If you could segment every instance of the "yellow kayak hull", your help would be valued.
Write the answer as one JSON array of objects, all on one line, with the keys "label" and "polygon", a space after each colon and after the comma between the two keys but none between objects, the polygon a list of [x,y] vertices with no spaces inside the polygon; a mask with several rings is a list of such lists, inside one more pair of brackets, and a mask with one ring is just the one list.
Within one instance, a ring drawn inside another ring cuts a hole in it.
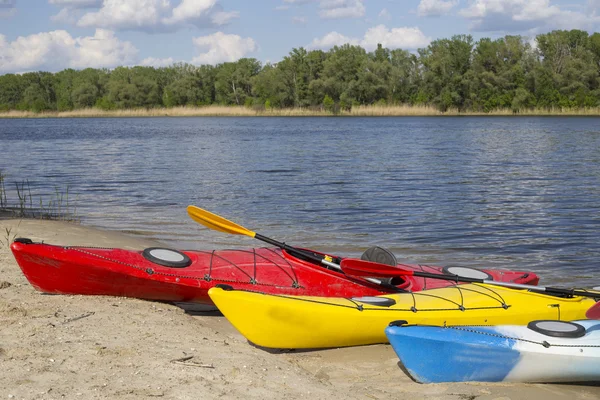
[{"label": "yellow kayak hull", "polygon": [[275,295],[235,290],[225,290],[219,287],[211,288],[208,293],[214,303],[235,328],[241,332],[248,340],[259,346],[273,348],[323,348],[388,343],[384,331],[392,320],[406,320],[409,324],[446,325],[524,325],[532,320],[541,319],[572,320],[585,318],[585,312],[596,302],[591,298],[584,297],[562,298],[521,290],[481,284],[467,284],[412,293],[391,294],[377,297],[392,299],[396,303],[390,306],[372,305],[374,298],[357,299]]}]

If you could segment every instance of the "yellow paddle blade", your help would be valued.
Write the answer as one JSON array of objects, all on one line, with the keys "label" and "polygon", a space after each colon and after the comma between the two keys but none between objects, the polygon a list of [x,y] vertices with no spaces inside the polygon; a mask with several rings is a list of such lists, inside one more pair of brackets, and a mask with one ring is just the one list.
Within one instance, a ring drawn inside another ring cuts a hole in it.
[{"label": "yellow paddle blade", "polygon": [[227,233],[249,236],[255,238],[256,233],[249,230],[224,218],[195,206],[191,205],[187,207],[187,211],[190,217],[195,221],[211,229]]}]

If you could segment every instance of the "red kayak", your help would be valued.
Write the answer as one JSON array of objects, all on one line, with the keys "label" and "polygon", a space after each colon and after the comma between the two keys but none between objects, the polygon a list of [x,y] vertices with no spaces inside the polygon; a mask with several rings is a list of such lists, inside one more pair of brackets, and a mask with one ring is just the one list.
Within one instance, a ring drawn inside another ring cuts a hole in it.
[{"label": "red kayak", "polygon": [[[257,248],[245,250],[185,251],[159,248],[150,248],[143,251],[87,247],[66,247],[33,242],[28,239],[17,239],[10,247],[27,280],[39,291],[58,294],[99,295],[122,296],[153,300],[189,302],[213,304],[206,291],[217,284],[227,284],[242,290],[250,290],[273,294],[349,297],[378,295],[398,291],[415,291],[453,285],[453,281],[408,276],[395,287],[386,287],[300,259],[279,248]],[[481,270],[458,268],[493,280],[534,285],[540,280],[535,273],[503,270]],[[442,267],[401,264],[405,268],[435,273],[458,273]]]}]

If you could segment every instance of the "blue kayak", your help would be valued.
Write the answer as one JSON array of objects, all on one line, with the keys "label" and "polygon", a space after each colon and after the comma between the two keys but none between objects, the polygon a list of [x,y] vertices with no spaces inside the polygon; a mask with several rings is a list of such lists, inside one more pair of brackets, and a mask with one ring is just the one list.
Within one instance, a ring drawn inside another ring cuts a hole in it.
[{"label": "blue kayak", "polygon": [[579,320],[574,322],[554,321],[533,321],[526,326],[509,325],[495,326],[463,326],[449,327],[405,325],[405,320],[390,324],[386,329],[386,335],[405,368],[415,381],[426,383],[476,381],[491,382],[565,382],[600,381],[600,320]]}]

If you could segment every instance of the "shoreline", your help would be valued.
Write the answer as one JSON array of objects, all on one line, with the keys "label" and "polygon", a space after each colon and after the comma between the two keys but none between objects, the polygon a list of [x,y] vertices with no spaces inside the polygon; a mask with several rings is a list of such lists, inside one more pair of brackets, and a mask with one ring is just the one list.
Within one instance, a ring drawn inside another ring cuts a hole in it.
[{"label": "shoreline", "polygon": [[336,113],[316,108],[302,108],[259,110],[240,106],[216,106],[160,108],[143,109],[105,110],[94,108],[60,112],[56,111],[51,111],[36,113],[29,111],[14,111],[0,112],[0,119],[51,118],[124,118],[147,117],[424,117],[463,116],[467,117],[504,116],[518,117],[527,116],[586,116],[595,117],[600,116],[600,107],[576,109],[564,108],[536,109],[523,110],[516,113],[509,109],[501,109],[488,112],[460,112],[456,110],[449,110],[442,112],[431,106],[415,106],[400,105],[396,106],[357,106],[348,111],[344,110]]},{"label": "shoreline", "polygon": [[351,399],[378,399],[399,398],[453,400],[460,399],[499,400],[518,399],[551,400],[569,398],[575,400],[600,398],[600,385],[479,383],[419,384],[411,380],[402,370],[390,345],[379,345],[307,351],[280,351],[259,348],[247,342],[218,312],[192,304],[173,304],[118,297],[99,296],[47,295],[35,290],[22,274],[4,240],[3,234],[8,228],[17,236],[55,244],[129,248],[138,250],[160,244],[155,241],[69,222],[22,219],[0,219],[0,369],[0,397],[20,399],[41,398],[48,399],[73,398],[138,400],[156,397],[167,399],[223,398],[228,399],[287,399],[291,398],[328,399],[335,397]]}]

